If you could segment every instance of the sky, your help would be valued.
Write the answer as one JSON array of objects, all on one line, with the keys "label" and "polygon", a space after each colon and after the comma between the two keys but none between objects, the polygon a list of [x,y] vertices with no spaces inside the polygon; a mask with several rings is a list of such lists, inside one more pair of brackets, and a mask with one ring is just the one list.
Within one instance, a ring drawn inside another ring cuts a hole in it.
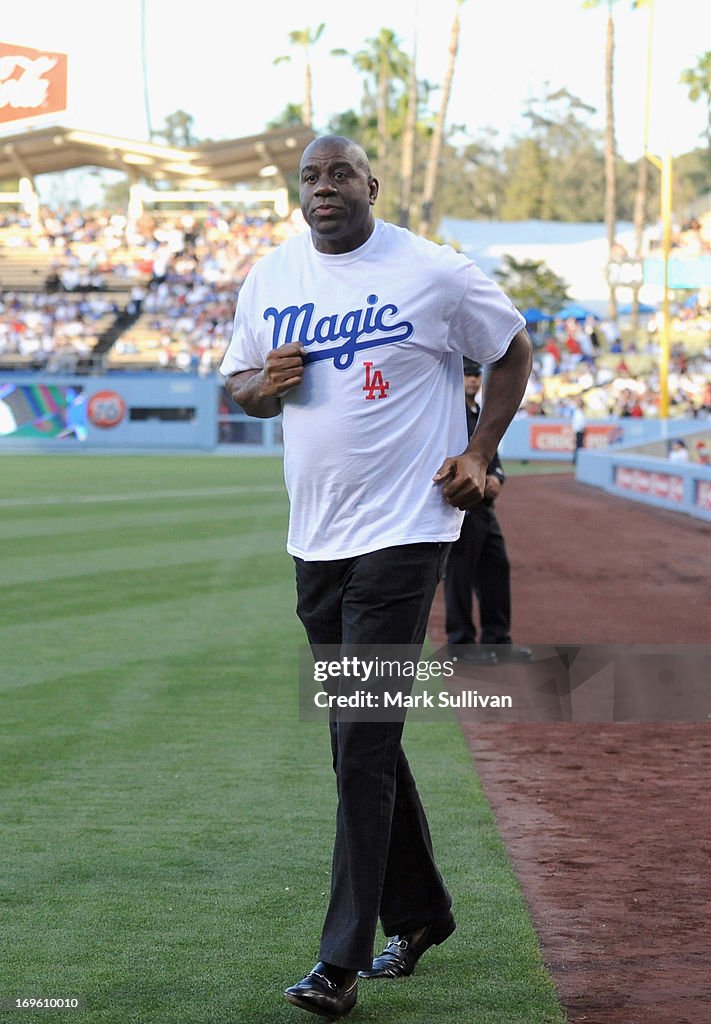
[{"label": "sky", "polygon": [[[290,102],[302,102],[304,62],[288,41],[289,30],[327,24],[313,55],[315,129],[323,131],[330,114],[359,105],[363,82],[347,58],[330,56],[336,46],[354,52],[383,27],[392,28],[409,51],[417,29],[419,75],[434,83],[442,83],[455,0],[383,0],[372,4],[314,1],[299,6],[288,0],[201,0],[192,4],[178,0],[144,0],[151,114],[154,127],[161,127],[165,116],[180,107],[193,115],[196,135],[217,139],[259,133]],[[461,9],[461,42],[448,117],[474,137],[493,127],[502,146],[512,134],[525,130],[522,114],[527,101],[551,89],[565,88],[598,110],[593,124],[604,125],[604,53],[607,5],[584,10],[582,0],[498,0],[494,3],[466,0]],[[0,23],[0,41],[69,53],[69,110],[52,122],[132,138],[148,138],[141,63],[141,0],[18,0],[6,3]],[[655,0],[649,148],[660,154],[668,145],[674,155],[701,145],[706,113],[703,101],[692,105],[678,75],[711,46],[711,4],[705,0]],[[615,99],[618,149],[625,159],[636,160],[643,148],[648,11],[632,11],[632,0],[618,0],[614,7],[617,39]],[[292,61],[274,67],[274,58],[291,52]],[[2,135],[18,130],[22,123],[3,126]]]}]

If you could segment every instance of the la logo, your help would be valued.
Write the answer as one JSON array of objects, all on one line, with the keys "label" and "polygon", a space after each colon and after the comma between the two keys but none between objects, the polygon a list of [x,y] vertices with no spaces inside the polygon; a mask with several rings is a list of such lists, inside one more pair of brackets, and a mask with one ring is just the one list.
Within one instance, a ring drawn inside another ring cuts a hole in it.
[{"label": "la logo", "polygon": [[364,362],[365,374],[365,384],[363,388],[366,400],[374,400],[376,397],[380,399],[388,397],[388,393],[390,386],[390,382],[383,379],[383,375],[381,370],[373,370],[373,362]]}]

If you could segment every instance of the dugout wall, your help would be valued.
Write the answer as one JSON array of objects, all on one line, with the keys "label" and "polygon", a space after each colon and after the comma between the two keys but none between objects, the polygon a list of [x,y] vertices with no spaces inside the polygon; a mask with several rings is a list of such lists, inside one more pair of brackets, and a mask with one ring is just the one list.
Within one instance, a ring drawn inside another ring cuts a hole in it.
[{"label": "dugout wall", "polygon": [[63,450],[80,447],[103,449],[214,449],[216,443],[217,391],[213,380],[191,375],[134,375],[76,376],[29,374],[0,374],[0,447],[35,448]]},{"label": "dugout wall", "polygon": [[[114,373],[96,376],[0,372],[0,450],[36,448],[62,450],[77,448],[132,450],[192,450],[232,452],[236,454],[280,454],[282,441],[280,419],[250,418],[227,397],[220,374],[203,377],[193,373]],[[570,420],[534,416],[513,420],[499,448],[505,459],[573,461],[574,437]],[[700,429],[697,421],[624,418],[590,421],[586,429],[587,450],[612,450],[622,445],[639,444]]]}]

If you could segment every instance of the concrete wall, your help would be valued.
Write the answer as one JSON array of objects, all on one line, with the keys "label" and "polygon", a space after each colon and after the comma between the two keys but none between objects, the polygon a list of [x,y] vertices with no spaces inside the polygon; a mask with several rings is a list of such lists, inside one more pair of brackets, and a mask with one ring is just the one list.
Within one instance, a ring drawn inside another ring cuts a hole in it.
[{"label": "concrete wall", "polygon": [[191,375],[121,374],[91,377],[30,374],[0,374],[0,449],[35,448],[65,450],[70,448],[181,449],[213,450],[216,444],[218,397],[216,381]]},{"label": "concrete wall", "polygon": [[576,469],[576,478],[580,481],[623,497],[657,507],[679,512],[711,522],[711,467],[694,462],[680,463],[628,450],[615,448],[604,451],[583,451],[579,454]]},{"label": "concrete wall", "polygon": [[[0,374],[0,450],[165,450],[223,451],[238,454],[281,454],[281,419],[260,420],[249,417],[227,401],[219,375],[203,378],[190,374],[114,374],[94,377],[33,374]],[[586,460],[600,452],[624,453],[624,457],[649,458],[645,446],[658,444],[657,456],[665,455],[668,436],[686,436],[691,451],[689,436],[710,438],[711,423],[701,432],[697,421],[628,419],[590,421],[586,430],[586,450],[579,455],[578,466],[586,481],[608,487],[615,479],[608,462]],[[515,461],[553,460],[572,463],[574,440],[570,420],[526,416],[513,421],[500,446],[502,457]],[[694,471],[659,457],[654,461],[686,477]],[[623,486],[618,482],[618,489],[631,490],[629,479]]]},{"label": "concrete wall", "polygon": [[[574,448],[574,435],[570,420],[536,416],[515,419],[511,424],[499,448],[502,457],[513,460],[546,460],[571,462]],[[666,452],[666,437],[684,436],[690,431],[698,430],[699,423],[694,420],[678,420],[662,421],[654,419],[630,418],[609,419],[587,422],[585,437],[586,450],[604,450],[622,445],[642,445],[658,441]]]}]

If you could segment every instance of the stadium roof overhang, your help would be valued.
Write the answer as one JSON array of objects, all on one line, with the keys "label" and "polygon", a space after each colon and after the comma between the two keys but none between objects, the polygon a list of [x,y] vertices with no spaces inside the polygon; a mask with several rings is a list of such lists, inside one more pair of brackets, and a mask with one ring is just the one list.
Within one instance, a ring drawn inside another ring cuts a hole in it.
[{"label": "stadium roof overhang", "polygon": [[186,149],[115,137],[77,129],[50,127],[0,137],[0,180],[22,177],[33,178],[39,174],[57,172],[88,166],[94,166],[123,171],[134,181],[144,177],[167,180],[194,188],[214,188],[250,182],[276,174],[286,174],[297,169],[302,150],[316,135],[310,128],[300,125],[239,139],[200,143]]}]

